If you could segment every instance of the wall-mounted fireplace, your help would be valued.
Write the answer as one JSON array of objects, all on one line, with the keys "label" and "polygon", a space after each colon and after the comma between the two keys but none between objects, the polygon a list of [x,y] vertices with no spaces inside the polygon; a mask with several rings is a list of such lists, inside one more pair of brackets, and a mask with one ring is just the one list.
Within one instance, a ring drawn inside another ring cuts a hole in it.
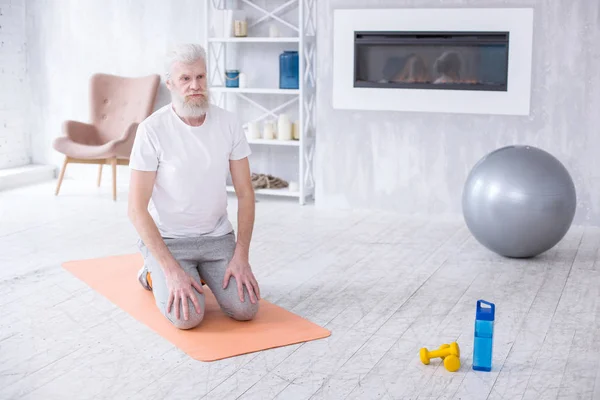
[{"label": "wall-mounted fireplace", "polygon": [[333,107],[340,109],[495,114],[514,115],[528,115],[530,107],[531,73],[533,33],[533,8],[484,8],[410,9],[334,9],[333,48]]},{"label": "wall-mounted fireplace", "polygon": [[509,32],[372,32],[355,32],[354,39],[355,48],[354,55],[354,87],[389,88],[432,89],[507,91]]}]

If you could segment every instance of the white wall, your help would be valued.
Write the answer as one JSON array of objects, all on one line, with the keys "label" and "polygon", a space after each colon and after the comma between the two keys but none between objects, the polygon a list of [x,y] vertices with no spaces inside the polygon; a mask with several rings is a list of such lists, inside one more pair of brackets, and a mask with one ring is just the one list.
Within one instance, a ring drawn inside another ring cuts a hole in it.
[{"label": "white wall", "polygon": [[0,0],[0,169],[22,166],[30,163],[30,143],[26,121],[28,117],[27,113],[28,97],[26,39],[26,26],[25,21],[26,13],[25,0],[18,1],[12,0]]},{"label": "white wall", "polygon": [[[88,121],[88,80],[93,73],[102,72],[128,76],[137,76],[155,73],[163,74],[163,56],[171,44],[181,42],[204,43],[204,2],[208,0],[27,0],[27,31],[29,67],[32,94],[29,127],[32,133],[32,150],[34,163],[50,164],[60,168],[64,157],[52,149],[52,140],[61,134],[61,122],[67,119]],[[227,68],[238,68],[248,73],[250,85],[273,87],[278,86],[278,55],[290,45],[270,44],[262,47],[255,44],[229,45]],[[273,149],[265,146],[255,146],[250,161],[253,172],[271,173],[284,179],[298,181],[298,149],[294,147]],[[68,165],[66,177],[93,182],[98,167],[90,165]],[[257,111],[242,100],[230,104],[239,106],[241,120],[254,117]],[[243,8],[251,19],[262,14],[238,1],[220,2],[230,8]],[[171,100],[168,91],[162,82],[156,109]],[[258,5],[271,10],[285,1],[259,0]],[[127,182],[129,175],[128,167],[119,167],[118,177],[121,183]],[[297,13],[292,10],[282,14],[285,20],[296,23]],[[285,110],[294,117],[294,109]],[[267,31],[268,24],[258,27]],[[289,34],[283,27],[281,32]]]},{"label": "white wall", "polygon": [[[600,226],[600,115],[600,2],[587,0],[554,1],[538,0],[318,0],[318,46],[317,113],[316,202],[319,207],[381,209],[410,214],[461,214],[461,193],[467,174],[475,163],[489,151],[508,144],[530,144],[547,150],[564,163],[573,177],[578,193],[578,205],[575,222]],[[334,8],[399,8],[403,7],[534,7],[534,15],[531,114],[523,117],[432,113],[336,110],[332,106],[332,78],[335,73],[330,55],[333,49],[332,29]]]},{"label": "white wall", "polygon": [[[171,44],[181,42],[202,42],[204,37],[203,20],[203,1],[193,0],[45,0],[27,0],[27,29],[29,68],[31,88],[31,116],[28,127],[32,133],[32,154],[34,163],[62,165],[63,156],[52,149],[52,140],[61,134],[61,122],[67,119],[88,121],[88,82],[92,73],[101,72],[129,76],[141,76],[154,73],[163,74],[163,56]],[[93,179],[98,168],[90,165],[69,165],[66,176],[77,179]],[[162,81],[157,108],[169,101],[168,93]],[[120,167],[118,176],[121,183],[128,178],[128,168]]]}]

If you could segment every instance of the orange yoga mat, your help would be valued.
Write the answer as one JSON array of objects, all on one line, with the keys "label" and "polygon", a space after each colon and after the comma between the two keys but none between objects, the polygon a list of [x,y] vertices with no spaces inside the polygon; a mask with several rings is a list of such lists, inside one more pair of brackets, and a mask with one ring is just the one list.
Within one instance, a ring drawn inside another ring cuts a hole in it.
[{"label": "orange yoga mat", "polygon": [[146,325],[194,359],[202,361],[213,361],[239,355],[328,337],[331,332],[313,323],[263,299],[260,300],[259,312],[252,321],[242,322],[231,319],[222,312],[209,288],[204,286],[206,308],[203,322],[197,327],[191,330],[180,330],[172,326],[156,307],[152,293],[142,288],[137,279],[137,272],[144,262],[140,254],[111,257],[67,262],[62,265],[67,270],[135,318]]}]

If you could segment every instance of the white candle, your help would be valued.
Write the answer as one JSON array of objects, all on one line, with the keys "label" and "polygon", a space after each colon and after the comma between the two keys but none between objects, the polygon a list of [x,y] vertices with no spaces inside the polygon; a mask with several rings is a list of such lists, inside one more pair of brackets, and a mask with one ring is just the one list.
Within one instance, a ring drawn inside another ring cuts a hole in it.
[{"label": "white candle", "polygon": [[275,126],[274,122],[265,122],[264,126],[263,139],[274,139],[275,137]]},{"label": "white candle", "polygon": [[292,126],[288,115],[284,114],[280,114],[278,121],[278,135],[277,135],[279,140],[292,140]]},{"label": "white candle", "polygon": [[254,121],[253,122],[249,122],[248,125],[249,135],[251,139],[259,139],[260,137],[259,125],[258,122]]},{"label": "white candle", "polygon": [[239,88],[246,88],[247,84],[247,78],[245,73],[241,72],[240,72],[238,76],[239,78],[239,84],[238,82]]},{"label": "white candle", "polygon": [[272,37],[278,37],[279,35],[279,31],[276,25],[274,23],[269,26],[269,36]]}]

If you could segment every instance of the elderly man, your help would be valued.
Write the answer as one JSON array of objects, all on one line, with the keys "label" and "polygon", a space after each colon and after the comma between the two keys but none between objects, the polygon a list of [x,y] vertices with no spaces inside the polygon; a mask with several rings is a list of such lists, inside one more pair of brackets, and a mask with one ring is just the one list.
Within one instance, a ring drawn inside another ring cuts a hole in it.
[{"label": "elderly man", "polygon": [[[248,159],[251,152],[240,124],[233,114],[210,103],[207,87],[205,50],[200,45],[186,44],[175,48],[168,54],[166,84],[171,93],[172,102],[154,113],[139,125],[130,160],[131,172],[128,215],[140,237],[139,246],[145,262],[137,277],[143,287],[152,291],[159,310],[179,329],[190,329],[200,325],[204,315],[204,292],[202,283],[206,283],[215,296],[222,310],[235,320],[251,320],[257,312],[260,290],[249,264],[249,250],[255,215],[255,202]],[[227,214],[226,180],[229,171],[238,199],[238,225],[237,240]]]}]

